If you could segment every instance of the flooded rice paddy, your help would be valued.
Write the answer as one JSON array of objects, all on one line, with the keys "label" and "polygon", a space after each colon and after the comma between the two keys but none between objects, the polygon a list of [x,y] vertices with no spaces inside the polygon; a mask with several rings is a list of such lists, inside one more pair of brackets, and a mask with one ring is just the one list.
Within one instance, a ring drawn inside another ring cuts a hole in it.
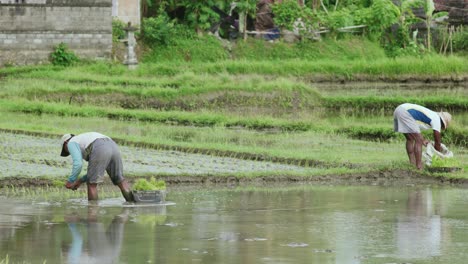
[{"label": "flooded rice paddy", "polygon": [[409,186],[386,187],[374,186],[333,186],[302,185],[285,187],[239,187],[232,189],[174,187],[168,191],[167,204],[140,206],[125,203],[121,197],[104,199],[94,205],[82,199],[43,200],[1,196],[0,201],[0,255],[12,263],[355,263],[465,263],[468,256],[468,216],[466,212],[468,190],[447,187]]},{"label": "flooded rice paddy", "polygon": [[[261,162],[222,157],[217,157],[199,154],[192,154],[175,151],[158,150],[121,146],[122,158],[124,162],[124,169],[126,174],[136,176],[164,174],[187,174],[194,175],[209,174],[236,173],[279,171],[304,171],[303,167],[287,165],[269,162]],[[71,171],[72,162],[70,157],[65,158],[60,156],[60,136],[56,139],[38,137],[26,135],[0,132],[0,166],[1,170],[0,177],[13,177],[17,176],[26,177],[60,177],[64,180]]]}]

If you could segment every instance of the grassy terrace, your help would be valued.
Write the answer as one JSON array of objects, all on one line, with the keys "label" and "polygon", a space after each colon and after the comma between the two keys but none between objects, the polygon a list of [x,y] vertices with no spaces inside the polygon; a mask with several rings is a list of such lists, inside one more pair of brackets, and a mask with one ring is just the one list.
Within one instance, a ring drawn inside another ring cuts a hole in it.
[{"label": "grassy terrace", "polygon": [[[46,66],[0,69],[0,129],[19,133],[38,132],[46,136],[57,136],[70,132],[100,131],[120,140],[122,144],[135,145],[159,149],[176,149],[181,151],[256,160],[264,160],[310,167],[326,168],[313,173],[341,174],[403,167],[408,169],[403,137],[393,132],[392,111],[398,104],[409,101],[426,105],[435,110],[444,109],[454,113],[455,123],[442,140],[452,149],[466,170],[468,169],[468,114],[468,93],[466,89],[468,67],[463,58],[430,56],[420,59],[403,59],[347,60],[341,62],[325,59],[315,61],[295,60],[272,61],[234,60],[206,63],[143,63],[136,71],[129,71],[121,65],[102,63],[87,63],[68,68]],[[468,178],[465,171],[445,177]],[[357,84],[354,81],[372,81],[384,80],[386,82]],[[415,83],[400,83],[408,80],[422,81]]]}]

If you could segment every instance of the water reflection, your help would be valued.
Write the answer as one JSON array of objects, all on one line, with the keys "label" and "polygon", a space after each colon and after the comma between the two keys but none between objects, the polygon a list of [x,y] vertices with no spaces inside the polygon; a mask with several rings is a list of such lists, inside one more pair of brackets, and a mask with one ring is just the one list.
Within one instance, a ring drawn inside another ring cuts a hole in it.
[{"label": "water reflection", "polygon": [[[468,189],[459,188],[350,186],[301,186],[296,188],[268,189],[231,189],[227,190],[205,189],[193,191],[171,191],[171,205],[136,207],[112,200],[93,206],[70,202],[59,205],[19,204],[0,199],[0,256],[9,255],[11,263],[70,263],[319,263],[352,264],[379,263],[465,263],[468,256],[468,216],[466,212]],[[19,219],[21,223],[17,225],[13,222]]]},{"label": "water reflection", "polygon": [[[107,227],[99,218],[99,207],[95,206],[89,206],[87,215],[83,217],[76,213],[69,214],[64,217],[70,231],[72,237],[72,241],[68,251],[67,263],[73,264],[80,263],[118,263],[124,234],[124,227],[129,218],[129,208],[123,208],[119,214],[115,215],[111,222]],[[88,238],[85,244],[83,240],[83,237]]]},{"label": "water reflection", "polygon": [[409,192],[407,200],[406,213],[399,216],[397,222],[397,246],[398,248],[397,255],[406,259],[424,259],[429,257],[440,256],[441,237],[442,227],[441,216],[437,214],[432,195],[432,190],[428,188]]}]

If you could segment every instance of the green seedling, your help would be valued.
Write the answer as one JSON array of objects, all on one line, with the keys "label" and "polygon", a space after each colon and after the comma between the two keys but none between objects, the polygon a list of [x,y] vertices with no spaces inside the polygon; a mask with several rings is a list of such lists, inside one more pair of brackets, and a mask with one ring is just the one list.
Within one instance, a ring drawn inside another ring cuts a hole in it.
[{"label": "green seedling", "polygon": [[432,167],[442,167],[449,168],[460,167],[460,161],[455,158],[442,158],[438,156],[433,156],[432,159]]},{"label": "green seedling", "polygon": [[160,190],[164,190],[166,189],[166,185],[165,181],[161,180],[158,180],[158,181],[153,177],[151,177],[150,181],[149,181],[145,179],[138,179],[133,186],[133,190],[138,191],[149,191]]}]

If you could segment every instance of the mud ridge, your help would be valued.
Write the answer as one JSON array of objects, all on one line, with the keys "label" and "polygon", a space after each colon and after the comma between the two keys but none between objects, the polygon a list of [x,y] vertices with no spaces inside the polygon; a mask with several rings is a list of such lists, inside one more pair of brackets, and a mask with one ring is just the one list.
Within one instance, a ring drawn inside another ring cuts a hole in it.
[{"label": "mud ridge", "polygon": [[431,174],[418,172],[413,170],[396,169],[392,170],[385,170],[360,173],[319,175],[309,176],[270,176],[248,177],[243,177],[205,176],[167,176],[159,177],[159,179],[165,180],[167,184],[171,185],[184,184],[218,184],[227,185],[248,184],[253,183],[257,184],[280,183],[328,184],[363,185],[402,185],[425,184],[450,185],[468,185],[468,179],[460,179],[448,178],[441,176],[435,176]]},{"label": "mud ridge", "polygon": [[[166,181],[167,185],[171,186],[184,185],[209,185],[232,186],[247,184],[256,184],[265,185],[277,183],[285,184],[292,183],[296,183],[326,185],[364,185],[387,186],[407,186],[424,184],[437,185],[447,185],[468,186],[468,179],[459,179],[436,176],[426,173],[422,173],[412,170],[395,169],[391,170],[384,170],[361,173],[320,175],[308,176],[268,176],[250,177],[220,176],[210,175],[188,176],[159,176],[155,175],[158,179]],[[0,188],[9,187],[23,187],[28,188],[53,186],[62,187],[57,184],[57,180],[41,178],[9,177],[0,179]],[[127,177],[129,182],[133,183],[136,177]],[[104,185],[111,185],[110,181],[105,180]]]}]

